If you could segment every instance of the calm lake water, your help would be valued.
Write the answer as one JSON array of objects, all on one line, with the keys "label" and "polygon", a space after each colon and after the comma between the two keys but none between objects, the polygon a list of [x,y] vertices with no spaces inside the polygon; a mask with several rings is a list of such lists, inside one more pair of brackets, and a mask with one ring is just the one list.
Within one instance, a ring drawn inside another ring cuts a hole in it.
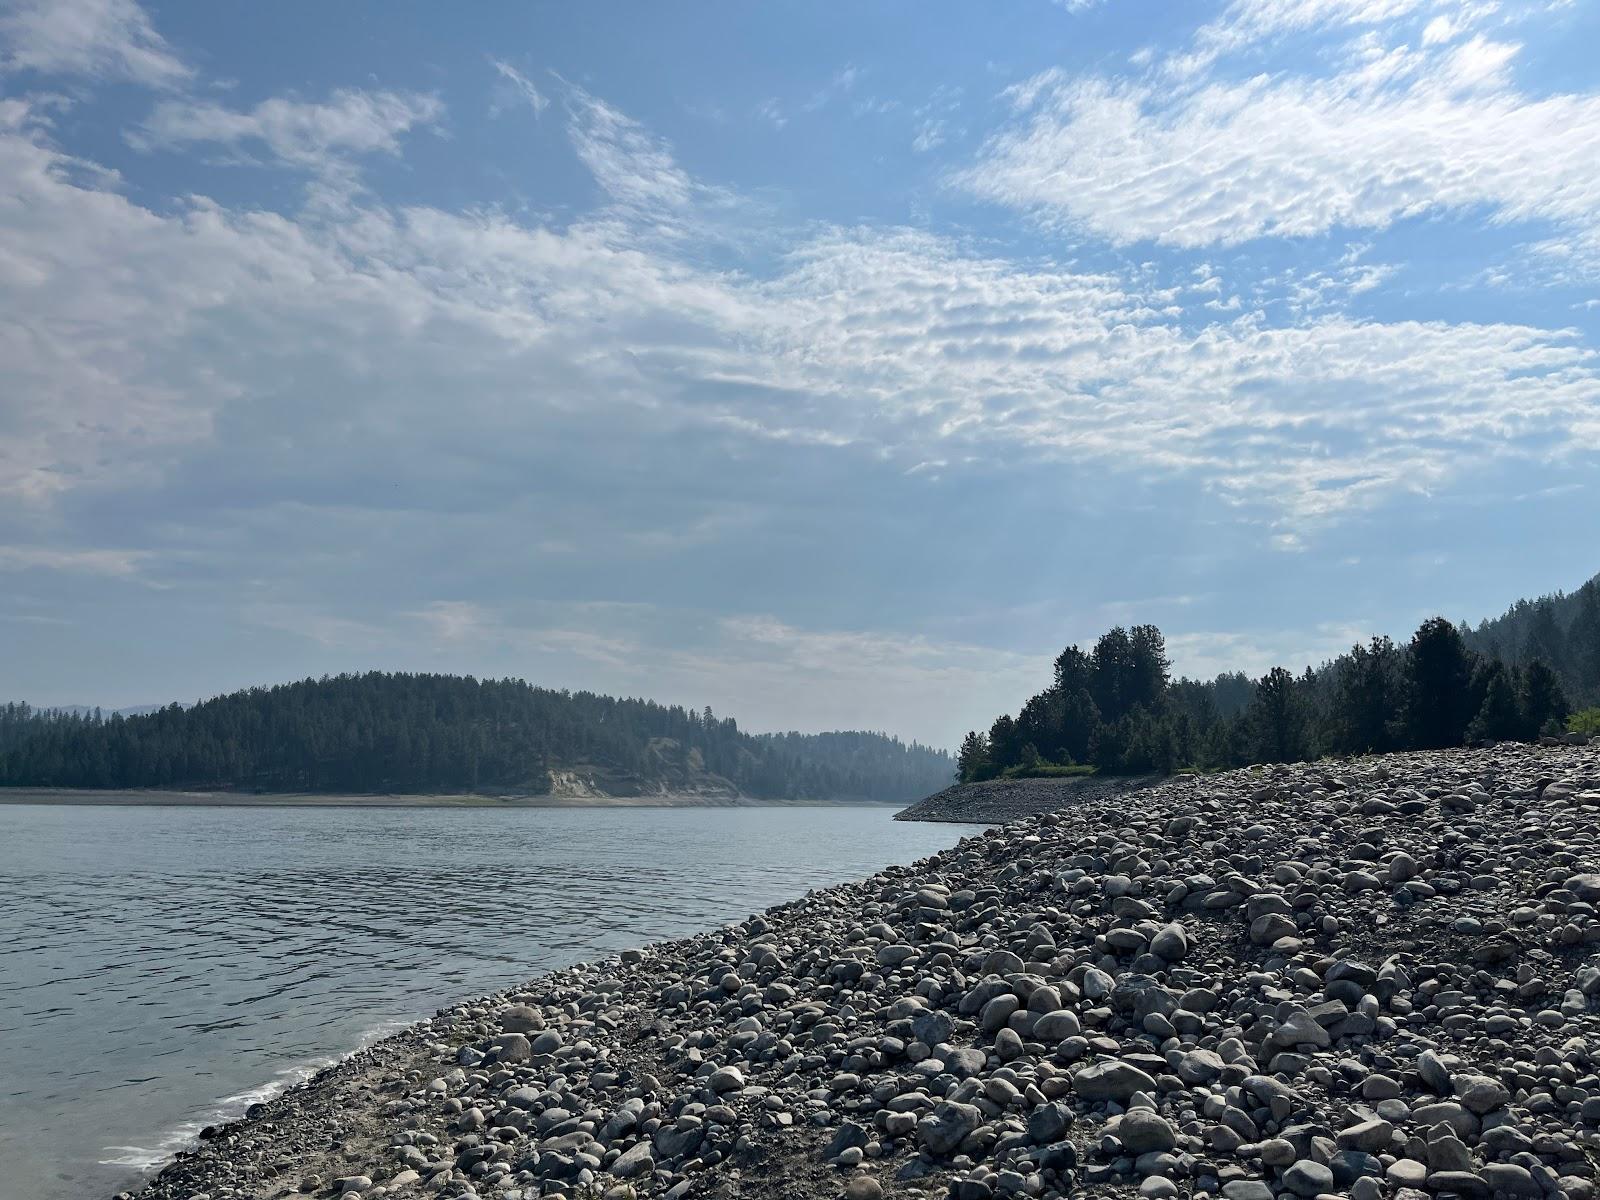
[{"label": "calm lake water", "polygon": [[131,1186],[209,1123],[225,1118],[359,1046],[456,1000],[507,987],[558,966],[732,921],[816,887],[862,876],[952,845],[969,827],[893,822],[885,808],[610,809],[266,808],[0,805],[0,1177],[5,1195],[41,1200],[107,1196]]}]

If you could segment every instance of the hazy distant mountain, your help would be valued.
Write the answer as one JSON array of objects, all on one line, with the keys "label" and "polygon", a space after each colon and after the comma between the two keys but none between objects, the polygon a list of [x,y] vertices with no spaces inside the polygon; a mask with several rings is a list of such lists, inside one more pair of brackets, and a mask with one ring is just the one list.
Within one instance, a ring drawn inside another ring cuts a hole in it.
[{"label": "hazy distant mountain", "polygon": [[1571,699],[1578,703],[1600,703],[1600,574],[1570,593],[1559,591],[1530,600],[1520,600],[1499,616],[1482,622],[1475,628],[1461,628],[1466,642],[1476,652],[1518,665],[1541,659],[1554,669]]},{"label": "hazy distant mountain", "polygon": [[165,706],[157,704],[150,704],[108,710],[98,706],[69,705],[59,706],[40,712],[54,712],[74,716],[90,716],[97,712],[106,717],[116,716],[127,717],[144,715],[158,711]]},{"label": "hazy distant mountain", "polygon": [[487,680],[445,675],[368,673],[235,692],[185,708],[175,704],[133,716],[94,716],[92,710],[40,713],[18,704],[0,709],[0,785],[117,788],[191,787],[316,792],[467,792],[617,796],[680,793],[777,799],[912,800],[949,784],[954,764],[945,752],[870,732],[751,735],[707,710],[534,687],[520,680]]}]

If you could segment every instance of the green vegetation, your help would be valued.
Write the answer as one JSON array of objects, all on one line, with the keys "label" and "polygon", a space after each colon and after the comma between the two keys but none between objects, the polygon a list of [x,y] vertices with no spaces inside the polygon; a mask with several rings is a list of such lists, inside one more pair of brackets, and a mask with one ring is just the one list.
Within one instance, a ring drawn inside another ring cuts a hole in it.
[{"label": "green vegetation", "polygon": [[17,703],[0,707],[0,786],[107,788],[200,788],[347,793],[546,792],[552,771],[599,772],[615,788],[649,791],[729,783],[748,796],[771,799],[915,800],[948,784],[953,768],[948,754],[871,732],[748,735],[730,718],[655,702],[536,688],[520,680],[377,672],[318,679],[247,691],[131,717],[42,712]]},{"label": "green vegetation", "polygon": [[1599,576],[1575,593],[1519,603],[1508,614],[1473,631],[1437,617],[1424,622],[1406,646],[1380,636],[1301,676],[1276,667],[1254,681],[1234,672],[1209,682],[1171,678],[1163,635],[1154,625],[1111,629],[1088,651],[1070,646],[1056,659],[1053,684],[1029,699],[1016,716],[999,716],[987,732],[967,733],[956,759],[962,781],[1078,773],[1170,773],[1180,770],[1212,771],[1245,764],[1419,748],[1444,748],[1472,741],[1527,740],[1568,730],[1600,736],[1600,706],[1569,717],[1569,696],[1600,698],[1600,580]]},{"label": "green vegetation", "polygon": [[1057,778],[1090,776],[1097,773],[1097,768],[1088,764],[1060,764],[1041,761],[1033,764],[1019,764],[1005,768],[1001,773],[1002,778]]}]

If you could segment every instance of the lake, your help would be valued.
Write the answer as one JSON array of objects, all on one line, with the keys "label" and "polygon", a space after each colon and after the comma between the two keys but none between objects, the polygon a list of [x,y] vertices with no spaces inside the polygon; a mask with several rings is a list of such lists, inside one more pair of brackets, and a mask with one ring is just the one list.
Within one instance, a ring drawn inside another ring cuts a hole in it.
[{"label": "lake", "polygon": [[778,902],[952,846],[970,827],[894,822],[882,807],[638,808],[623,809],[110,807],[0,804],[0,1172],[5,1194],[47,1200],[103,1196],[134,1185],[197,1133],[364,1044],[457,1000],[507,987],[563,965],[733,921]]}]

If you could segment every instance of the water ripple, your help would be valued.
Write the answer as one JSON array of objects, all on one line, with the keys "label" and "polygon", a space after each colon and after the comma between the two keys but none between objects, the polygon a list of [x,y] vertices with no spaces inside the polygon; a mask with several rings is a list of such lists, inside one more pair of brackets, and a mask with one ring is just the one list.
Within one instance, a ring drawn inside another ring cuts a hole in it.
[{"label": "water ripple", "polygon": [[952,843],[961,831],[945,826],[893,824],[883,809],[656,809],[604,810],[181,808],[4,806],[0,813],[0,1085],[0,1172],[21,1194],[46,1200],[116,1192],[193,1139],[199,1129],[289,1086],[341,1055],[459,998],[507,986],[570,962],[728,922],[813,888],[922,856]]}]

